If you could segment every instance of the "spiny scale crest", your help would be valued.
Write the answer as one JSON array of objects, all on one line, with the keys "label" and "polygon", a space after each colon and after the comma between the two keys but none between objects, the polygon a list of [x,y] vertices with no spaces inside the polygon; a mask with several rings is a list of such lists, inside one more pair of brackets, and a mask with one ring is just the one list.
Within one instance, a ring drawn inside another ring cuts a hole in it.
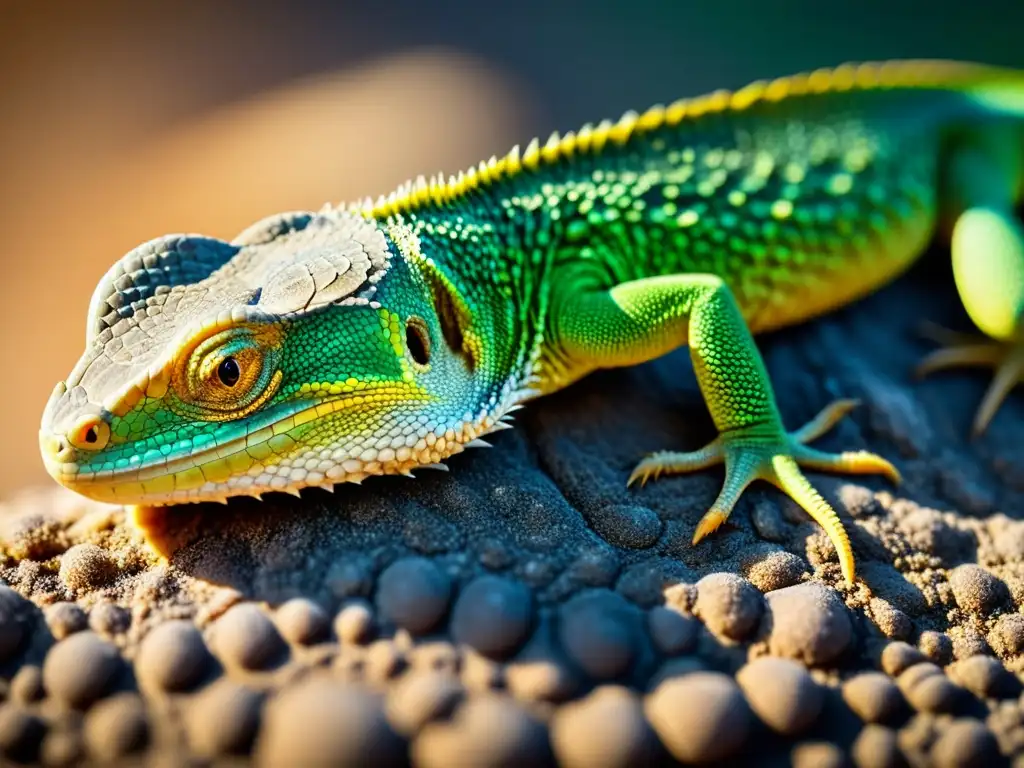
[{"label": "spiny scale crest", "polygon": [[[622,147],[632,137],[707,115],[729,111],[742,111],[760,103],[768,103],[810,94],[892,88],[962,87],[1000,76],[1001,70],[988,66],[938,60],[905,60],[888,62],[850,63],[770,80],[756,81],[736,91],[720,90],[699,97],[679,99],[668,106],[655,105],[642,114],[628,110],[616,123],[605,119],[595,127],[587,123],[576,133],[552,134],[543,146],[535,137],[521,154],[518,144],[501,159],[495,157],[446,180],[443,173],[407,182],[388,195],[351,204],[346,208],[369,217],[385,218],[431,205],[441,207],[463,198],[476,190],[526,171],[534,171],[577,154],[598,154],[610,141]],[[1006,78],[1019,78],[1018,74],[1006,71]]]}]

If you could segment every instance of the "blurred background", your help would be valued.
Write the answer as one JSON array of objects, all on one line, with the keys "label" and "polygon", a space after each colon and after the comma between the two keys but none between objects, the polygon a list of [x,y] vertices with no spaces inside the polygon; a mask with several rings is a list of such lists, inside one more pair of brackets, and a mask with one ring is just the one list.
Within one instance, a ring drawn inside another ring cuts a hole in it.
[{"label": "blurred background", "polygon": [[472,0],[364,2],[318,0],[137,3],[124,0],[0,0],[0,392],[4,443],[0,456],[0,497],[26,486],[49,482],[39,460],[36,435],[41,411],[54,384],[68,374],[83,348],[85,314],[93,286],[114,260],[144,240],[169,232],[195,232],[228,238],[262,215],[376,195],[419,173],[453,172],[540,135],[688,95],[848,60],[896,57],[950,57],[1024,67],[1024,3],[1020,0],[834,3],[781,0],[776,2],[521,0],[511,3]]}]

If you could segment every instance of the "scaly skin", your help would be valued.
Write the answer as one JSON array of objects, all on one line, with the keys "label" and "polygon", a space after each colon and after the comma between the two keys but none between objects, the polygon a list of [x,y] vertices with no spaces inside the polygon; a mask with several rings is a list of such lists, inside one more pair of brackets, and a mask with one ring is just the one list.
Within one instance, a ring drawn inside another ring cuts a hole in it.
[{"label": "scaly skin", "polygon": [[48,469],[58,481],[89,497],[135,505],[160,505],[302,489],[434,465],[498,428],[518,403],[565,386],[596,368],[636,364],[688,343],[702,392],[721,435],[700,451],[651,455],[639,464],[629,481],[726,464],[723,491],[695,530],[694,543],[723,523],[746,486],[758,478],[775,483],[823,525],[836,547],[845,578],[854,581],[853,555],[843,525],[800,468],[899,476],[889,461],[865,452],[827,454],[806,445],[850,410],[853,401],[839,401],[795,433],[784,430],[768,376],[751,334],[803,321],[855,300],[900,274],[938,231],[949,233],[958,288],[969,315],[986,336],[937,351],[922,364],[923,372],[961,364],[991,364],[998,372],[975,425],[981,431],[1024,368],[1024,233],[1012,210],[1024,186],[1024,77],[1015,72],[944,62],[893,62],[824,70],[651,109],[497,158],[446,182],[418,180],[376,203],[266,218],[229,243],[196,236],[169,236],[141,246],[119,262],[98,285],[90,311],[86,353],[66,382],[58,385],[44,415],[40,441]]}]

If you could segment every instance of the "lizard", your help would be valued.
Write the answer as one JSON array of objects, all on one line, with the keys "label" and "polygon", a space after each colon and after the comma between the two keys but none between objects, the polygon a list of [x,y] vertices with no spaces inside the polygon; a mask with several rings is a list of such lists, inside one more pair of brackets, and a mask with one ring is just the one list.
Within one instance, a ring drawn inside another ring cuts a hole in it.
[{"label": "lizard", "polygon": [[435,466],[509,424],[510,413],[534,398],[562,389],[596,369],[635,365],[688,345],[699,387],[719,435],[698,450],[655,452],[639,461],[628,483],[725,465],[722,490],[694,530],[693,545],[720,527],[752,481],[769,481],[794,500],[829,534],[845,581],[855,581],[854,553],[843,523],[803,470],[901,477],[892,462],[864,450],[827,453],[809,445],[852,410],[856,400],[838,399],[797,430],[786,430],[754,335],[801,323],[856,301],[902,274],[937,236],[948,240],[958,295],[980,334],[950,339],[922,359],[921,374],[959,366],[989,366],[996,372],[973,425],[981,433],[1024,370],[1024,231],[1013,210],[1024,192],[1024,72],[939,59],[845,64],[689,98],[531,143],[451,177],[419,178],[378,199],[269,216],[230,241],[198,235],[169,235],[141,245],[119,260],[98,283],[89,306],[85,352],[67,379],[56,386],[43,414],[39,441],[47,470],[60,484],[96,500],[151,507],[322,487]]}]

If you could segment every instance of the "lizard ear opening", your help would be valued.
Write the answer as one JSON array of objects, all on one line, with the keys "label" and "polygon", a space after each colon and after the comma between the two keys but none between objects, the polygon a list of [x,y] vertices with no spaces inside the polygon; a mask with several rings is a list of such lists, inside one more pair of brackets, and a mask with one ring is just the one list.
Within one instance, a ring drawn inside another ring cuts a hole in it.
[{"label": "lizard ear opening", "polygon": [[472,346],[466,342],[470,323],[468,310],[463,299],[447,278],[429,266],[425,272],[442,335],[446,344],[453,353],[463,358],[470,372],[475,370],[477,362]]}]

